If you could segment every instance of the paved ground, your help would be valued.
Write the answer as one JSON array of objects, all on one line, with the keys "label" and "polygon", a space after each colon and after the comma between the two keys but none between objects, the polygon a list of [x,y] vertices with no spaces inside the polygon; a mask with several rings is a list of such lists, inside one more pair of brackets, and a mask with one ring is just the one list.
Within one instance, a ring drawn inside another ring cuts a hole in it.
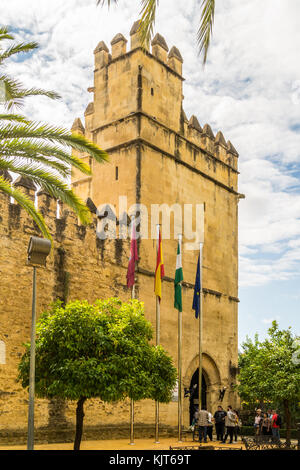
[{"label": "paved ground", "polygon": [[[136,439],[134,445],[130,445],[128,439],[116,440],[81,441],[81,450],[126,450],[130,451],[139,450],[169,450],[169,447],[190,446],[199,444],[190,440],[180,443],[179,443],[177,439],[165,438],[160,439],[160,444],[155,444],[153,439]],[[54,444],[43,444],[34,446],[36,450],[73,450],[73,443],[56,443]],[[214,445],[216,447],[226,447],[230,448],[234,447],[239,449],[244,446],[241,441],[233,444],[220,444],[219,442],[213,441],[212,443],[202,444],[204,446]],[[15,446],[0,446],[0,450],[26,450],[26,445],[17,445]]]}]

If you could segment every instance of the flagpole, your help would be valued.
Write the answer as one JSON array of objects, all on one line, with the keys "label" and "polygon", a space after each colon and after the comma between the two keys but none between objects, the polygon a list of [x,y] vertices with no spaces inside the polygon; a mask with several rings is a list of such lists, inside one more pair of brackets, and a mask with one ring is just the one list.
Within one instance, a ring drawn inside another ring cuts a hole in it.
[{"label": "flagpole", "polygon": [[[134,438],[134,401],[132,398],[130,401],[130,445],[135,445]],[[135,299],[135,284],[133,284],[131,288],[131,299]],[[134,215],[132,218],[132,224],[134,224]],[[133,234],[133,230],[132,228],[132,232]]]},{"label": "flagpole", "polygon": [[[182,443],[182,312],[178,308],[178,441]],[[180,253],[182,258],[182,245],[181,247],[182,236],[180,233],[178,236],[178,242],[180,246]]]},{"label": "flagpole", "polygon": [[[134,401],[135,400],[131,399],[130,404],[130,445],[135,445],[134,438]],[[134,299],[135,297],[135,285],[133,285],[131,289],[131,299]]]},{"label": "flagpole", "polygon": [[203,317],[202,306],[202,291],[203,293],[202,284],[203,284],[202,279],[202,243],[200,243],[199,253],[200,281],[200,290],[199,297],[200,295],[199,304],[199,358],[199,369],[198,390],[198,394],[199,392],[198,399],[198,411],[200,411],[202,407],[202,321]]},{"label": "flagpole", "polygon": [[[156,345],[158,346],[160,343],[160,307],[159,296],[156,296]],[[159,445],[159,403],[156,399],[155,406],[155,443]],[[156,249],[156,253],[158,253],[159,245],[159,238],[160,224],[157,224],[157,236]]]}]

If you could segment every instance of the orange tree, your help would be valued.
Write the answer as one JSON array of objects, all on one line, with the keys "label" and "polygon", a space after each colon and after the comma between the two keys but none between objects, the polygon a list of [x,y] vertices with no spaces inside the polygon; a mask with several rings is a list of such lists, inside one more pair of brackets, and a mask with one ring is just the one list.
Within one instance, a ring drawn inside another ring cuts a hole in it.
[{"label": "orange tree", "polygon": [[[54,304],[50,310],[42,314],[37,325],[36,354],[36,368],[35,389],[37,396],[44,398],[60,398],[77,401],[76,416],[76,431],[74,445],[74,450],[79,450],[82,435],[84,414],[84,404],[87,399],[98,398],[105,402],[115,402],[129,398],[134,400],[151,399],[166,403],[170,401],[177,377],[177,372],[170,357],[161,346],[154,346],[149,343],[152,338],[152,325],[145,319],[143,304],[137,300],[123,302],[117,298],[111,298],[107,300],[97,300],[93,306],[86,301],[76,301],[68,303],[64,308],[60,302]],[[29,360],[30,344],[26,344],[26,350],[19,364],[19,378],[24,388],[29,386]]]},{"label": "orange tree", "polygon": [[287,441],[290,442],[291,432],[291,407],[296,403],[300,401],[300,352],[299,337],[295,337],[292,333],[290,328],[286,330],[279,330],[277,322],[275,320],[268,332],[268,336],[264,341],[260,342],[256,334],[254,342],[248,338],[242,345],[243,350],[239,357],[239,363],[240,369],[238,391],[242,399],[246,401],[264,403],[278,403],[284,410],[287,433]]}]

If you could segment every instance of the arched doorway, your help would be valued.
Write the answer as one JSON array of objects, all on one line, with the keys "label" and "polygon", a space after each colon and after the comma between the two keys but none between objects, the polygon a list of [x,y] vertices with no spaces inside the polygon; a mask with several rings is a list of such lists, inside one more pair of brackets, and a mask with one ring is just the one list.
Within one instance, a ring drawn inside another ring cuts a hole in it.
[{"label": "arched doorway", "polygon": [[[190,424],[192,424],[193,417],[195,412],[198,407],[199,397],[198,387],[199,383],[199,367],[194,373],[191,380],[190,385],[190,408],[189,406],[190,412]],[[207,386],[204,374],[202,374],[202,391],[201,396],[202,406],[207,406]]]}]

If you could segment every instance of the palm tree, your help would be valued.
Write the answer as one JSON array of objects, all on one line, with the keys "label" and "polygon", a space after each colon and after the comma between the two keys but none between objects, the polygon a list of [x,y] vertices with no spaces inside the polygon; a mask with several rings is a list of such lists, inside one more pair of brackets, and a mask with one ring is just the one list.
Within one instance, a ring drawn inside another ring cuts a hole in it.
[{"label": "palm tree", "polygon": [[13,43],[7,48],[1,47],[4,40],[13,41],[14,37],[7,27],[0,27],[0,102],[4,107],[4,113],[0,114],[0,191],[10,196],[26,210],[36,223],[45,237],[52,239],[42,215],[36,209],[33,202],[19,188],[11,186],[8,175],[12,172],[29,179],[54,197],[70,206],[78,216],[81,223],[86,224],[91,221],[91,213],[85,204],[69,187],[66,180],[71,174],[72,166],[87,174],[91,174],[90,167],[79,158],[71,154],[68,150],[73,149],[88,154],[100,163],[108,159],[107,153],[79,134],[72,133],[62,128],[33,121],[20,114],[12,113],[12,109],[22,107],[25,98],[32,96],[45,96],[51,99],[59,99],[60,97],[57,93],[36,88],[27,89],[18,81],[9,76],[4,68],[5,60],[16,54],[26,53],[35,50],[38,46],[36,42],[18,43]]},{"label": "palm tree", "polygon": [[[202,0],[200,8],[200,23],[197,35],[197,39],[199,55],[203,54],[203,66],[206,63],[209,46],[210,44],[214,19],[215,7],[215,0]],[[157,8],[159,4],[159,0],[141,0],[141,7],[140,32],[142,45],[148,44],[153,34],[153,28],[154,26]],[[102,5],[106,4],[110,7],[111,0],[101,0],[97,0],[97,5]],[[115,4],[118,0],[112,0]]]}]

